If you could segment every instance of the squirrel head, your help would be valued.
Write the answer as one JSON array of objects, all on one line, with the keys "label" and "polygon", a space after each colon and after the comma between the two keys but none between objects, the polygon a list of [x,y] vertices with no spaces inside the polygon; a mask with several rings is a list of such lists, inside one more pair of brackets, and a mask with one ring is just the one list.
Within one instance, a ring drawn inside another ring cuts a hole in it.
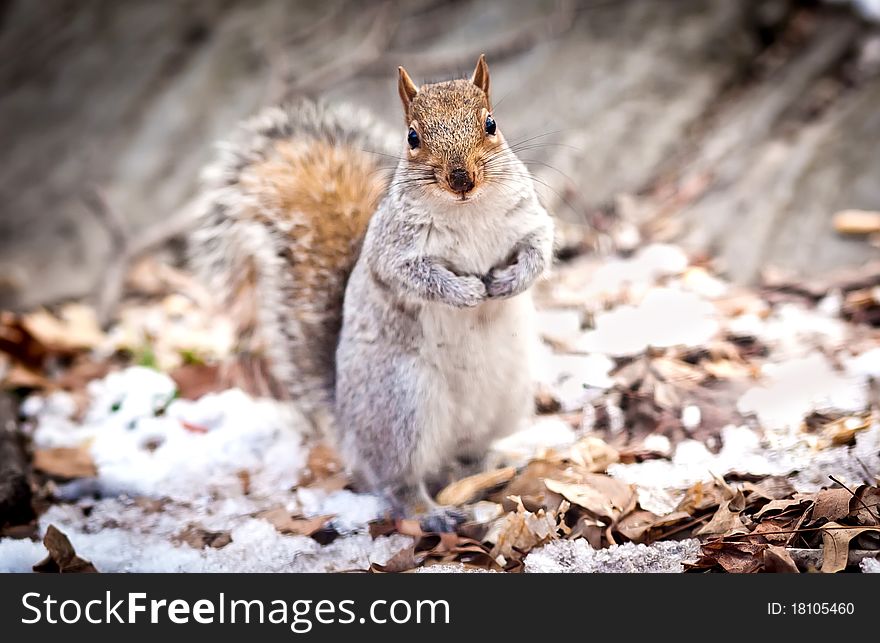
[{"label": "squirrel head", "polygon": [[502,135],[492,116],[489,94],[489,72],[485,57],[481,54],[470,80],[462,79],[416,86],[404,68],[399,66],[399,92],[403,105],[407,129],[406,142],[408,157],[414,177],[411,182],[423,185],[435,185],[456,199],[464,201],[474,194],[486,179],[485,164],[503,145]]}]

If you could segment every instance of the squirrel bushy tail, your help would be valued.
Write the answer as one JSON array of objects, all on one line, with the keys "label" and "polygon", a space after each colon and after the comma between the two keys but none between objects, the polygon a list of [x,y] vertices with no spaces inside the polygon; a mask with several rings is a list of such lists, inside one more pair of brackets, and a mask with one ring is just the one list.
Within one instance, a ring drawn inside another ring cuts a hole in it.
[{"label": "squirrel bushy tail", "polygon": [[218,158],[204,172],[200,221],[189,241],[189,261],[233,321],[237,343],[235,355],[227,370],[228,380],[252,393],[295,401],[319,429],[325,430],[332,408],[335,353],[340,328],[345,285],[358,254],[368,222],[387,186],[387,159],[383,156],[394,151],[382,126],[367,113],[344,106],[327,106],[304,102],[296,105],[269,109],[242,124],[232,139],[220,146]]}]

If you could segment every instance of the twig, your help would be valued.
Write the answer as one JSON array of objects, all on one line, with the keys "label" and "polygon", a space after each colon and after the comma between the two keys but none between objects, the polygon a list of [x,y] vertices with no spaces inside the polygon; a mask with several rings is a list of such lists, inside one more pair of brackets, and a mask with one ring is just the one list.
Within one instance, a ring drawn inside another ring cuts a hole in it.
[{"label": "twig", "polygon": [[[791,556],[794,561],[802,567],[811,567],[818,568],[822,566],[824,555],[824,549],[818,549],[788,548],[787,546],[786,550]],[[875,550],[850,550],[848,553],[847,566],[852,566],[860,564],[865,558],[871,558],[877,556],[878,552]]]},{"label": "twig", "polygon": [[129,248],[130,236],[122,216],[110,206],[102,190],[94,188],[83,194],[83,201],[107,231],[111,240],[111,256],[104,270],[99,289],[95,294],[95,305],[97,317],[102,326],[108,323],[122,292],[126,269],[129,262]]},{"label": "twig", "polygon": [[[801,515],[794,527],[795,530],[800,530],[803,524],[807,518],[808,511],[804,511]],[[797,532],[790,534],[786,540],[785,545],[788,548],[799,532],[795,531]]]},{"label": "twig", "polygon": [[854,529],[873,529],[870,527],[846,526],[837,526],[833,527],[827,526],[804,528],[800,528],[792,530],[783,530],[769,531],[757,533],[752,532],[741,534],[732,534],[724,537],[716,542],[727,543],[728,539],[757,536],[778,535],[822,531]]},{"label": "twig", "polygon": [[94,294],[96,313],[100,323],[104,326],[110,322],[123,293],[123,288],[129,267],[138,259],[191,229],[195,223],[200,203],[197,198],[193,199],[168,218],[161,220],[135,235],[129,230],[122,215],[109,204],[103,192],[97,188],[93,188],[83,195],[83,201],[99,222],[107,231],[111,239],[111,255],[100,282],[98,291]]}]

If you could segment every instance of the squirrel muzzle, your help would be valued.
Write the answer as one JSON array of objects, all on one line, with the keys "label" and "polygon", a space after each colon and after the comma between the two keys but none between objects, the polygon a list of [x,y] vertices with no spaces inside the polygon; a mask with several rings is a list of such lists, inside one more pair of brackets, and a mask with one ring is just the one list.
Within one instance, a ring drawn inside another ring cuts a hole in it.
[{"label": "squirrel muzzle", "polygon": [[473,189],[475,184],[472,174],[463,168],[457,168],[450,171],[447,177],[447,181],[451,189],[455,192],[465,195]]}]

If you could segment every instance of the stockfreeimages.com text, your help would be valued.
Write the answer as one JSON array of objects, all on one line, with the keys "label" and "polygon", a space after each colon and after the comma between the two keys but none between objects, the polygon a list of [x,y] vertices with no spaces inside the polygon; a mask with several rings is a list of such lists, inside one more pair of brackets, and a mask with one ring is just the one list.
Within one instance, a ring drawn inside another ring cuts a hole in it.
[{"label": "stockfreeimages.com text", "polygon": [[103,599],[79,600],[72,599],[56,600],[51,595],[29,592],[22,596],[23,615],[20,621],[25,624],[48,623],[72,623],[86,622],[94,624],[111,623],[127,624],[168,622],[179,624],[194,622],[204,624],[263,623],[288,625],[293,633],[308,633],[315,624],[390,623],[398,624],[409,623],[446,624],[450,622],[449,603],[444,600],[373,600],[360,616],[354,600],[304,600],[287,601],[279,599],[270,601],[258,600],[228,599],[223,592],[214,599],[183,600],[151,599],[143,592],[131,592],[118,597],[107,591]]}]

